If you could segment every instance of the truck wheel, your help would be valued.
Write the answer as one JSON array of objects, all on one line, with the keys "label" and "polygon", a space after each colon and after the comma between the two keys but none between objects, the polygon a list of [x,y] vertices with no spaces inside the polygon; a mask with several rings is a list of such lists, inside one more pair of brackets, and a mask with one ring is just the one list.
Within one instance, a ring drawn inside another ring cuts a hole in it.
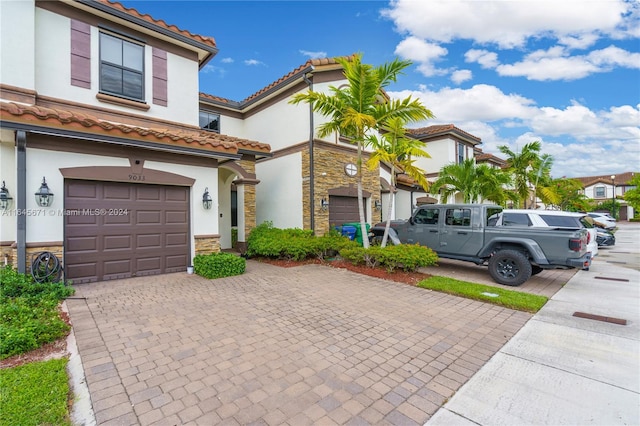
[{"label": "truck wheel", "polygon": [[490,258],[488,267],[491,277],[497,282],[504,285],[513,286],[518,286],[527,281],[532,276],[532,266],[527,258],[522,252],[515,250],[501,250],[496,253]]}]

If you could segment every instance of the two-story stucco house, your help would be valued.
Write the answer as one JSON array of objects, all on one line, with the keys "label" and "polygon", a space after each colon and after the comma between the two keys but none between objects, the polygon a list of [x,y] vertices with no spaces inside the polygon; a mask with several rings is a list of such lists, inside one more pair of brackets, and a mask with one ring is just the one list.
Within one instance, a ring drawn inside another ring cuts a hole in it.
[{"label": "two-story stucco house", "polygon": [[593,200],[597,202],[603,202],[615,199],[617,204],[619,204],[619,209],[617,212],[618,219],[625,221],[634,217],[634,209],[624,199],[624,194],[629,190],[635,188],[630,182],[637,172],[627,172],[616,175],[604,175],[580,177],[576,178],[582,183],[585,197]]},{"label": "two-story stucco house", "polygon": [[80,282],[102,280],[186,270],[195,254],[216,251],[231,238],[229,195],[225,192],[231,178],[236,180],[238,208],[238,238],[241,243],[255,223],[255,160],[271,155],[268,144],[201,130],[199,123],[199,69],[218,53],[215,39],[194,34],[106,0],[51,1],[0,1],[1,32],[0,109],[0,177],[7,202],[0,213],[0,260],[28,271],[31,254],[49,250],[63,261],[65,278]]}]

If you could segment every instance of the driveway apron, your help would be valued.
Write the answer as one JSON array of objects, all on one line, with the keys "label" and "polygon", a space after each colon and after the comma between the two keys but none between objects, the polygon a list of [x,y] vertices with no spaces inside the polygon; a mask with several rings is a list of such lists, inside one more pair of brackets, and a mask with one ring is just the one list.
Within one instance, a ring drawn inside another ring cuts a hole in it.
[{"label": "driveway apron", "polygon": [[201,424],[293,424],[423,424],[531,318],[529,314],[319,265],[282,268],[249,260],[244,275],[214,280],[181,273],[81,285],[67,302],[97,424]]}]

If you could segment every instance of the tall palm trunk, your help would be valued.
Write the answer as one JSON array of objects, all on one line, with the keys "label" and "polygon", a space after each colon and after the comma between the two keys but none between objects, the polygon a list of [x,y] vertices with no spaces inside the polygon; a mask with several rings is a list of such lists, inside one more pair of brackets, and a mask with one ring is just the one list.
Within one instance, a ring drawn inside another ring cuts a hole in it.
[{"label": "tall palm trunk", "polygon": [[390,200],[388,208],[387,218],[385,226],[385,229],[382,240],[381,245],[382,248],[386,247],[388,239],[391,219],[395,197],[396,188],[395,183],[395,168],[392,164],[391,171],[391,177]]},{"label": "tall palm trunk", "polygon": [[369,244],[368,233],[366,227],[364,208],[363,186],[362,165],[362,145],[361,138],[358,138],[357,153],[357,167],[358,171],[357,188],[357,192],[358,208],[361,231],[363,247],[365,248],[369,248]]}]

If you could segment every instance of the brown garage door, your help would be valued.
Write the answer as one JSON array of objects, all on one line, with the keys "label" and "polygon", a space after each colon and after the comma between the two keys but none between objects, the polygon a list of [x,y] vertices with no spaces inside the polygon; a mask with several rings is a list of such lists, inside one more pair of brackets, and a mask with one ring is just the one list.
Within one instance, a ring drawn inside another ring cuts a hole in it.
[{"label": "brown garage door", "polygon": [[65,180],[65,277],[76,283],[98,281],[172,272],[185,271],[189,261],[189,188],[184,187],[73,180]]},{"label": "brown garage door", "polygon": [[[336,196],[329,196],[329,222],[331,227],[342,225],[343,223],[354,222],[359,222],[359,217],[357,197]],[[363,200],[363,204],[366,204],[366,200]]]}]

